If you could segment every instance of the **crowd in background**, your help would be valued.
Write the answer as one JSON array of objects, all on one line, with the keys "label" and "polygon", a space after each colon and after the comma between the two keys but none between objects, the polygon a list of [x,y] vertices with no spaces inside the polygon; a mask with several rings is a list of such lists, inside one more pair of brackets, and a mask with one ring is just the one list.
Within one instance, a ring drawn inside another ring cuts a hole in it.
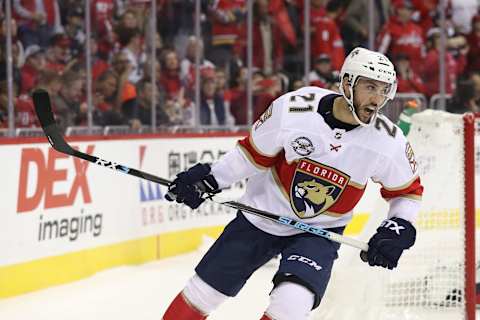
[{"label": "crowd in background", "polygon": [[[38,127],[30,92],[39,87],[47,89],[50,93],[57,120],[62,127],[87,125],[86,72],[86,55],[91,57],[93,125],[128,125],[134,128],[152,124],[151,109],[155,105],[157,126],[192,125],[195,109],[199,112],[200,125],[248,125],[247,96],[247,0],[201,0],[201,39],[196,39],[194,26],[195,0],[157,0],[157,22],[155,34],[149,29],[151,0],[91,0],[91,36],[87,38],[85,28],[85,3],[77,0],[12,0],[13,18],[11,22],[15,127]],[[338,75],[345,56],[355,46],[368,46],[368,0],[310,0],[310,31],[312,68],[307,80],[304,75],[304,0],[255,0],[253,4],[253,75],[253,119],[257,118],[273,99],[287,91],[309,84],[338,91]],[[439,50],[441,39],[439,0],[375,0],[374,31],[376,35],[375,49],[388,55],[395,64],[399,79],[398,93],[421,93],[428,99],[439,92]],[[446,109],[453,112],[480,111],[480,18],[477,0],[448,0],[445,13],[447,21],[446,92],[453,97]],[[8,128],[6,28],[5,1],[0,1],[0,127]],[[195,58],[200,51],[200,106],[195,108]],[[85,51],[87,40],[90,46],[90,53]],[[153,50],[157,59],[151,59]]]}]

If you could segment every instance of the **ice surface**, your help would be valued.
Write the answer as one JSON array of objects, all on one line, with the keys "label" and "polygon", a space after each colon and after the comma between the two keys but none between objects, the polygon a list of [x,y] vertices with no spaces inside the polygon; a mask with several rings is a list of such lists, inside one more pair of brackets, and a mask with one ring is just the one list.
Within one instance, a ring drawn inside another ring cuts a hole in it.
[{"label": "ice surface", "polygon": [[[169,303],[183,287],[188,278],[193,274],[195,265],[203,255],[199,252],[189,254],[132,267],[121,267],[105,271],[80,281],[35,292],[11,298],[0,300],[0,320],[78,320],[115,319],[160,320]],[[208,320],[243,319],[260,319],[268,303],[268,294],[272,288],[271,280],[276,269],[275,265],[269,264],[255,273],[244,288],[236,298],[230,299],[210,316]]]},{"label": "ice surface", "polygon": [[[103,320],[107,319],[124,320],[136,319],[141,320],[160,320],[169,303],[183,287],[188,278],[193,274],[195,266],[203,254],[203,248],[196,252],[137,266],[121,267],[104,271],[83,280],[7,299],[0,300],[0,320]],[[274,260],[257,271],[236,298],[230,299],[210,316],[208,320],[259,320],[268,303],[268,294],[272,287],[271,280],[278,265]],[[477,310],[477,318],[480,314]]]}]

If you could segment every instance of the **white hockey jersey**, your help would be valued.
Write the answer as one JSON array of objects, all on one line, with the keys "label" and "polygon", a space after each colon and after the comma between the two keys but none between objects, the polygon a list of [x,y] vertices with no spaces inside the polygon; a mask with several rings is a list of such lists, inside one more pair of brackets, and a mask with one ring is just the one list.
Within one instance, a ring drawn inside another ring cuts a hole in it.
[{"label": "white hockey jersey", "polygon": [[[384,116],[379,115],[374,125],[367,127],[358,126],[350,130],[332,128],[326,123],[323,115],[319,111],[329,96],[333,102],[334,92],[316,87],[305,87],[296,91],[285,94],[274,101],[252,127],[249,136],[239,142],[236,148],[228,153],[212,166],[212,173],[222,188],[247,177],[247,190],[239,202],[282,216],[287,216],[323,228],[345,226],[352,219],[352,210],[362,196],[369,180],[382,184],[381,195],[390,202],[389,217],[395,216],[413,221],[419,209],[423,188],[417,173],[417,167],[412,149],[400,129]],[[261,229],[275,235],[293,235],[300,231],[251,214],[245,214],[248,220]]]}]

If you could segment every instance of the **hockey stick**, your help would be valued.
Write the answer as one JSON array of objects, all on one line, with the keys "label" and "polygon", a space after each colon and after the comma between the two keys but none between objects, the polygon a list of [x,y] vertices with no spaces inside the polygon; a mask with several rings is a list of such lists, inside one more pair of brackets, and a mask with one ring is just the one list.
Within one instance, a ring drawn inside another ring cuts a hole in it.
[{"label": "hockey stick", "polygon": [[[122,165],[87,154],[74,149],[66,142],[56,124],[54,118],[51,108],[50,98],[48,92],[39,88],[33,94],[33,100],[36,113],[42,128],[49,142],[54,149],[62,153],[70,155],[113,170],[117,171],[157,183],[164,186],[168,186],[171,181],[139,170]],[[283,216],[278,216],[268,212],[245,205],[235,201],[221,200],[217,196],[208,197],[210,200],[216,203],[262,217],[276,222],[285,225],[340,243],[346,244],[357,248],[363,251],[368,251],[368,245],[361,241],[354,239],[323,229]]]}]

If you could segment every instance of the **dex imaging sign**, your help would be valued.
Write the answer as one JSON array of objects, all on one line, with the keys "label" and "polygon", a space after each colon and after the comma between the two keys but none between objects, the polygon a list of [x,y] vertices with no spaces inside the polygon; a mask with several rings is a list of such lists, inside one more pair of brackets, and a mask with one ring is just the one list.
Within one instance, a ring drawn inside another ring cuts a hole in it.
[{"label": "dex imaging sign", "polygon": [[[86,174],[90,163],[85,161],[59,153],[49,147],[47,151],[40,148],[24,148],[21,152],[17,202],[17,213],[31,213],[39,210],[36,238],[38,242],[57,239],[68,239],[68,241],[75,241],[83,234],[89,234],[96,237],[101,234],[103,217],[102,213],[87,213],[83,206],[92,202],[90,188]],[[68,207],[69,210],[62,213],[53,215],[45,215],[46,209],[63,208]],[[86,152],[90,154],[95,150],[93,145],[86,146]],[[81,203],[82,207],[78,212],[74,208],[74,203]]]},{"label": "dex imaging sign", "polygon": [[[224,225],[232,218],[232,212],[225,212],[226,208],[214,208],[212,203],[207,203],[200,209],[194,212],[163,200],[165,189],[155,183],[107,169],[100,165],[56,152],[47,143],[0,144],[0,157],[5,168],[0,186],[0,266],[13,264],[105,245],[114,244],[168,232],[182,231],[195,228]],[[74,145],[81,152],[106,158],[166,178],[172,178],[194,161],[212,162],[219,155],[235,145],[237,137],[204,138],[114,139],[77,141]],[[233,197],[239,196],[244,188],[235,187],[227,192]]]},{"label": "dex imaging sign", "polygon": [[[83,199],[84,203],[88,203],[92,202],[89,185],[86,174],[89,166],[89,162],[62,154],[50,148],[46,152],[39,148],[23,148],[21,155],[19,182],[18,186],[17,209],[17,213],[30,212],[38,208],[43,204],[41,208],[46,209],[71,206],[80,195]],[[61,167],[66,162],[72,162],[75,172],[72,180],[67,175],[70,170]],[[94,145],[87,145],[86,152],[90,154],[94,151]]]}]

